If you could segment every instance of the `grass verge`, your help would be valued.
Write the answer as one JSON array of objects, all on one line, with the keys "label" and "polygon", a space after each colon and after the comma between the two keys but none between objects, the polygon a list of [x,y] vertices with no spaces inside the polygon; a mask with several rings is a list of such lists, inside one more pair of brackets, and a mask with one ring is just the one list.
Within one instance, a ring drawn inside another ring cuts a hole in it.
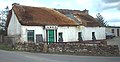
[{"label": "grass verge", "polygon": [[3,44],[0,44],[0,49],[3,50],[11,51],[15,51],[16,50],[11,47]]}]

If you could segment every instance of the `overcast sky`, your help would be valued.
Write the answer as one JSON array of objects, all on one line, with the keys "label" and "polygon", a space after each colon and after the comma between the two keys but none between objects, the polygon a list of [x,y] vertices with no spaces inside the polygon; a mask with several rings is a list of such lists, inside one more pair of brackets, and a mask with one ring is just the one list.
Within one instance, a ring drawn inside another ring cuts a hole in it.
[{"label": "overcast sky", "polygon": [[52,8],[67,9],[73,9],[82,10],[86,9],[89,10],[89,14],[95,17],[96,17],[97,12],[98,13],[102,13],[100,14],[105,18],[105,22],[106,20],[108,24],[114,26],[120,26],[120,0],[0,0],[0,10],[4,10],[4,9],[7,5],[11,10],[12,4],[13,3],[18,3],[22,5],[32,6],[39,7],[45,7]]}]

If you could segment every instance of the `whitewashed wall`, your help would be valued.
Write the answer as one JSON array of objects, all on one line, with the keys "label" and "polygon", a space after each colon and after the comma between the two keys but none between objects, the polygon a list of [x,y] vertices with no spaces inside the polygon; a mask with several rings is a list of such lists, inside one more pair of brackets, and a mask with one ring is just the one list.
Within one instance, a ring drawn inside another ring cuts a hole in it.
[{"label": "whitewashed wall", "polygon": [[[105,39],[105,28],[103,27],[84,27],[70,26],[59,26],[57,30],[57,43],[58,41],[58,33],[61,32],[63,33],[63,42],[69,42],[74,41],[78,41],[78,32],[82,32],[82,36],[83,40],[92,40],[92,32],[95,32],[96,39],[99,40]],[[23,41],[27,41],[27,30],[34,30],[35,34],[34,37],[35,37],[34,41],[36,41],[36,34],[42,34],[43,36],[43,40],[46,41],[46,30],[42,28],[44,27],[40,26],[22,26],[22,35],[21,39],[23,39]]]},{"label": "whitewashed wall", "polygon": [[14,35],[21,35],[21,25],[18,20],[14,12],[15,11],[12,11],[12,15],[8,26],[8,34],[9,36]]},{"label": "whitewashed wall", "polygon": [[22,35],[21,39],[24,39],[22,40],[26,42],[27,40],[27,30],[34,30],[34,40],[36,43],[36,34],[42,34],[43,36],[43,40],[45,40],[45,29],[44,31],[42,26],[22,26]]},{"label": "whitewashed wall", "polygon": [[[62,27],[58,27],[57,32],[57,43],[58,41],[58,33],[61,32],[63,33],[63,38],[64,42],[71,41],[77,41],[78,38],[77,33],[76,27],[68,27],[64,26]],[[43,36],[43,40],[46,41],[46,29],[42,29],[44,28],[41,26],[22,26],[22,35],[21,33],[22,37],[20,38],[24,40],[22,41],[27,41],[27,30],[34,30],[35,35],[33,36],[35,37],[34,41],[36,41],[36,34],[42,34]]]},{"label": "whitewashed wall", "polygon": [[[61,32],[63,33],[63,42],[72,41],[77,41],[78,38],[77,33],[77,27],[75,26],[59,26],[57,31],[57,35],[60,31]],[[58,36],[57,37],[58,39]]]},{"label": "whitewashed wall", "polygon": [[108,32],[112,33],[112,29],[114,29],[114,32],[115,36],[118,36],[117,33],[118,35],[117,30],[118,28],[119,30],[119,36],[120,34],[120,28],[118,27],[119,28],[115,27],[117,28],[109,27],[107,28],[106,29],[106,34]]},{"label": "whitewashed wall", "polygon": [[[95,32],[95,36],[97,40],[102,40],[106,38],[105,35],[105,27],[91,27],[77,26],[71,26],[67,27],[63,26],[65,27],[59,27],[57,32],[60,33],[58,32],[63,32],[63,38],[64,42],[71,41],[78,41],[78,32],[82,32],[82,36],[83,40],[92,40],[92,32]],[[58,38],[58,37],[57,36],[57,38]]]},{"label": "whitewashed wall", "polygon": [[105,27],[84,27],[82,31],[83,40],[92,40],[92,32],[95,32],[95,36],[97,40],[100,40],[105,39]]}]

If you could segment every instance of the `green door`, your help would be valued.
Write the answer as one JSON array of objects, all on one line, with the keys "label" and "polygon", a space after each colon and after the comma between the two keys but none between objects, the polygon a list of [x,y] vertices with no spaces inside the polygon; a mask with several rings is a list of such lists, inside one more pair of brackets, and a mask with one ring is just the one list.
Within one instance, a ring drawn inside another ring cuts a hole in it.
[{"label": "green door", "polygon": [[53,43],[54,41],[54,30],[48,30],[48,41],[49,43]]}]

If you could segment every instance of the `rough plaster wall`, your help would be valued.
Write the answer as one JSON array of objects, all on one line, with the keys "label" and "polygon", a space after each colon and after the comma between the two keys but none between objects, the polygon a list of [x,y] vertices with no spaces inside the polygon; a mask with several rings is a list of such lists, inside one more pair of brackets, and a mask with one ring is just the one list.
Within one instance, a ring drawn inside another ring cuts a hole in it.
[{"label": "rough plaster wall", "polygon": [[13,35],[11,36],[21,35],[21,25],[18,20],[13,10],[12,12],[12,16],[9,23],[8,28],[8,35],[10,36]]}]

